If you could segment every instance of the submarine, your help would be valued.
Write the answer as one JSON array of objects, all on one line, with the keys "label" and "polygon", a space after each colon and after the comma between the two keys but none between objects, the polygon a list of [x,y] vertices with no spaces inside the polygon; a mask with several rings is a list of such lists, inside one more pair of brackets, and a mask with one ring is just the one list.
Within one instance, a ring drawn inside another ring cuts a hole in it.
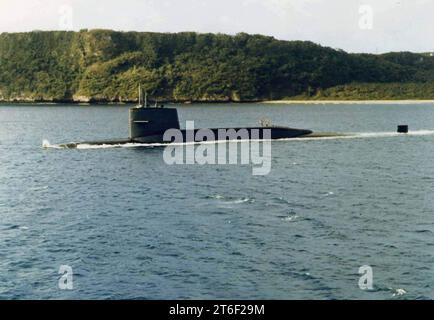
[{"label": "submarine", "polygon": [[[119,146],[127,144],[143,144],[166,145],[177,141],[165,139],[165,133],[169,130],[175,130],[182,138],[182,143],[198,143],[211,141],[252,140],[275,140],[297,138],[319,138],[354,137],[354,134],[330,132],[323,132],[315,133],[311,130],[307,129],[299,129],[282,126],[273,126],[269,123],[262,123],[261,126],[253,127],[224,128],[198,129],[181,129],[176,108],[164,108],[164,105],[158,105],[156,101],[154,107],[148,104],[146,91],[142,100],[143,92],[139,85],[139,102],[137,106],[129,109],[129,137],[126,139],[119,139],[92,141],[75,142],[60,144],[58,147],[72,149],[77,148],[81,145],[100,146],[108,145]],[[397,133],[404,134],[409,133],[408,125],[403,124],[398,126]],[[200,134],[202,130],[206,130],[209,134],[208,135]],[[225,131],[226,134],[220,136],[220,131]],[[232,134],[227,134],[228,130]]]},{"label": "submarine", "polygon": [[248,139],[262,140],[267,139],[273,139],[271,140],[305,137],[311,135],[313,131],[305,129],[299,129],[282,126],[272,126],[269,124],[253,127],[223,128],[210,128],[208,132],[214,133],[206,137],[195,134],[203,129],[181,129],[176,108],[165,108],[164,105],[158,105],[156,101],[154,106],[148,105],[146,92],[144,101],[142,101],[142,91],[139,87],[139,105],[129,109],[129,137],[125,139],[75,142],[58,145],[63,148],[76,148],[80,145],[118,145],[135,143],[140,144],[146,143],[153,144],[168,144],[172,142],[164,139],[164,135],[167,130],[174,129],[181,133],[185,143],[192,142],[218,141],[225,140],[240,140],[240,135],[226,135],[223,137],[218,133],[223,130],[234,132],[242,131],[248,134]]}]

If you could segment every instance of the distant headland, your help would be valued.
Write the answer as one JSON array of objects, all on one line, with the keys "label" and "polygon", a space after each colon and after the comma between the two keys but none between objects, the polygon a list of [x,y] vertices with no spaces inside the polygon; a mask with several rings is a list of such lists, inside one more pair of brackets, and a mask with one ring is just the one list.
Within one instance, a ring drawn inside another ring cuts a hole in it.
[{"label": "distant headland", "polygon": [[434,54],[402,52],[382,54],[352,54],[304,41],[281,41],[271,37],[241,33],[234,36],[219,34],[200,34],[192,32],[173,33],[119,32],[107,30],[83,30],[79,32],[53,31],[37,31],[25,33],[0,33],[0,102],[74,102],[117,103],[137,101],[137,83],[141,84],[152,99],[170,102],[243,102],[284,100],[299,101],[410,100],[434,100]]}]

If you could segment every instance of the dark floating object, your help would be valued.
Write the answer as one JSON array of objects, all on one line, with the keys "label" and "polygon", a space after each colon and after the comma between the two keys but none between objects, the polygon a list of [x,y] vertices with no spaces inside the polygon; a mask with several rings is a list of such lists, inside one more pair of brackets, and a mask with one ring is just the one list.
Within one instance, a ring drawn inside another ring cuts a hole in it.
[{"label": "dark floating object", "polygon": [[397,132],[400,133],[408,133],[409,131],[409,126],[407,125],[398,125]]}]

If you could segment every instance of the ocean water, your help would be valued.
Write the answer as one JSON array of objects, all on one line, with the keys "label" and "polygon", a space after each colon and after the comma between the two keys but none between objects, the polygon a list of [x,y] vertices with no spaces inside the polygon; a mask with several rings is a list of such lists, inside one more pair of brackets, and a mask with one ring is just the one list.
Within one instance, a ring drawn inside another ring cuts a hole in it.
[{"label": "ocean water", "polygon": [[[197,127],[256,125],[259,118],[267,117],[277,124],[323,131],[351,132],[353,137],[272,142],[271,173],[254,177],[250,165],[167,165],[163,160],[163,149],[155,147],[83,149],[77,150],[42,148],[43,139],[52,144],[74,141],[128,137],[128,108],[119,106],[0,105],[0,299],[7,299],[267,299],[434,299],[434,104],[360,105],[306,105],[218,104],[178,106],[181,121],[194,120]],[[372,267],[373,290],[360,290],[358,269],[365,265]],[[59,289],[59,269],[63,264],[72,268],[73,290]],[[402,123],[409,124],[411,132],[408,136],[395,134],[396,126]]]}]

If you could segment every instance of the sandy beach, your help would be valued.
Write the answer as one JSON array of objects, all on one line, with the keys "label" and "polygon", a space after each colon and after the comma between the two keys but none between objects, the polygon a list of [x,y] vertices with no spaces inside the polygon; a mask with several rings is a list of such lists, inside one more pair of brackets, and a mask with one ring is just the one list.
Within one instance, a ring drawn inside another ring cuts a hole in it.
[{"label": "sandy beach", "polygon": [[396,104],[434,104],[434,100],[274,100],[272,101],[266,101],[263,103],[272,104],[379,104],[383,105]]}]

